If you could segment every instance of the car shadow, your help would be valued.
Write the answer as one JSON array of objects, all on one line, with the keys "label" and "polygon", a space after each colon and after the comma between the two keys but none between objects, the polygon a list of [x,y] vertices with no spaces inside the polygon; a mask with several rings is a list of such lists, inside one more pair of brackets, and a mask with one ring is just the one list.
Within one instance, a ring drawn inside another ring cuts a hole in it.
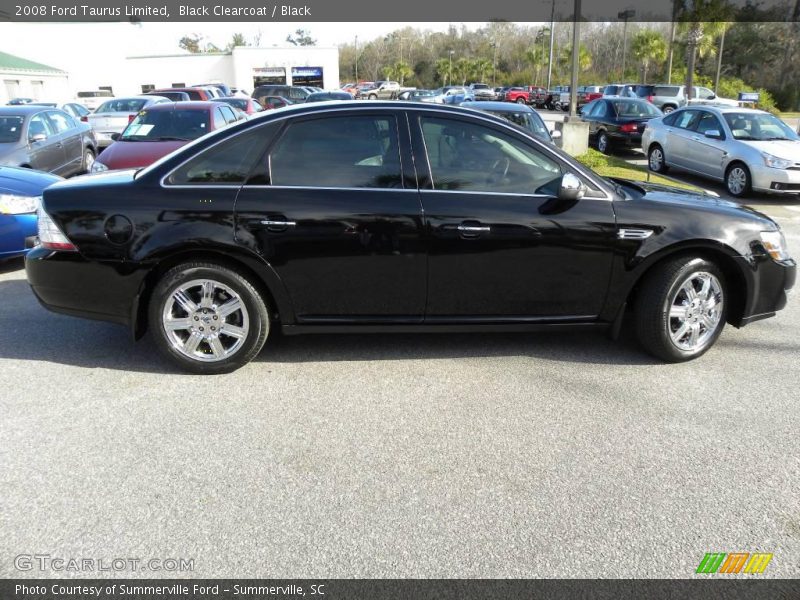
[{"label": "car shadow", "polygon": [[[255,363],[294,363],[519,357],[583,364],[652,365],[660,362],[641,351],[629,332],[623,330],[622,339],[616,342],[609,339],[602,330],[565,332],[464,334],[441,333],[417,334],[366,334],[286,336],[274,331]],[[36,302],[25,280],[0,281],[0,297],[5,298],[0,308],[0,359],[43,361],[70,366],[150,373],[183,373],[160,355],[150,337],[134,342],[127,328],[106,322],[87,320],[49,312]]]},{"label": "car shadow", "polygon": [[14,258],[5,260],[0,262],[0,274],[3,274],[21,270],[24,269],[24,257]]}]

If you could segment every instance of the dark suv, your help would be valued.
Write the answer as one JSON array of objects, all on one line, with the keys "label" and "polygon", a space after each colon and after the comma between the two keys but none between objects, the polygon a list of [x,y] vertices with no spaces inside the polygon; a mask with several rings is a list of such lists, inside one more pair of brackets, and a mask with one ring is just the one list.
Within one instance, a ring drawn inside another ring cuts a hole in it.
[{"label": "dark suv", "polygon": [[252,97],[263,106],[263,99],[269,96],[286,98],[294,103],[303,103],[311,92],[307,89],[303,87],[286,85],[263,85],[258,87],[252,92]]}]

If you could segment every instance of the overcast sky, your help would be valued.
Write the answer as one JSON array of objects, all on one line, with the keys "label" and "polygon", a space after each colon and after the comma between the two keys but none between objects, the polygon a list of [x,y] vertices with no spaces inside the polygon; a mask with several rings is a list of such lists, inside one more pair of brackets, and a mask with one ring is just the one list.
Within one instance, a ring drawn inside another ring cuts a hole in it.
[{"label": "overcast sky", "polygon": [[[76,66],[94,62],[99,69],[106,65],[119,65],[119,59],[128,56],[181,53],[178,42],[184,35],[197,33],[223,48],[237,31],[243,33],[249,41],[261,32],[261,46],[286,45],[285,38],[299,27],[306,29],[317,41],[317,46],[333,46],[353,41],[356,34],[363,42],[406,26],[412,26],[422,30],[446,31],[450,23],[198,23],[157,22],[133,26],[127,23],[61,24],[0,23],[0,50],[68,71],[77,71]],[[466,23],[468,28],[473,29],[485,25],[484,23]]]}]

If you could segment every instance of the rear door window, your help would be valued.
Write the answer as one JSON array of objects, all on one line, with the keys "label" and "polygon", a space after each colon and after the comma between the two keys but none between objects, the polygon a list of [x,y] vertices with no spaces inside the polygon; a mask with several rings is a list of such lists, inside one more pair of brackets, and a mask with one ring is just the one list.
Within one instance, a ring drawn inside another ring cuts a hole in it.
[{"label": "rear door window", "polygon": [[291,123],[270,153],[270,172],[272,185],[287,186],[348,188],[402,188],[401,167],[396,119],[390,116],[334,116]]},{"label": "rear door window", "polygon": [[699,111],[693,110],[685,110],[678,113],[678,115],[675,119],[674,126],[684,129],[693,129],[696,122],[699,118]]}]

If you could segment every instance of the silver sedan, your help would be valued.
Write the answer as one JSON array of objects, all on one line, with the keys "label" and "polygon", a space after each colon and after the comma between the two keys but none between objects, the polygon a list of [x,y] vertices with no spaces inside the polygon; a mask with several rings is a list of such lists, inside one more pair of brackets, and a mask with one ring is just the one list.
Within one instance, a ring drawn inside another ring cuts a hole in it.
[{"label": "silver sedan", "polygon": [[786,194],[800,194],[800,137],[788,126],[774,115],[760,110],[721,106],[693,106],[682,108],[661,118],[651,120],[642,136],[642,148],[647,156],[650,170],[661,173],[672,166],[725,183],[728,192],[734,197],[742,197],[753,191]]}]

